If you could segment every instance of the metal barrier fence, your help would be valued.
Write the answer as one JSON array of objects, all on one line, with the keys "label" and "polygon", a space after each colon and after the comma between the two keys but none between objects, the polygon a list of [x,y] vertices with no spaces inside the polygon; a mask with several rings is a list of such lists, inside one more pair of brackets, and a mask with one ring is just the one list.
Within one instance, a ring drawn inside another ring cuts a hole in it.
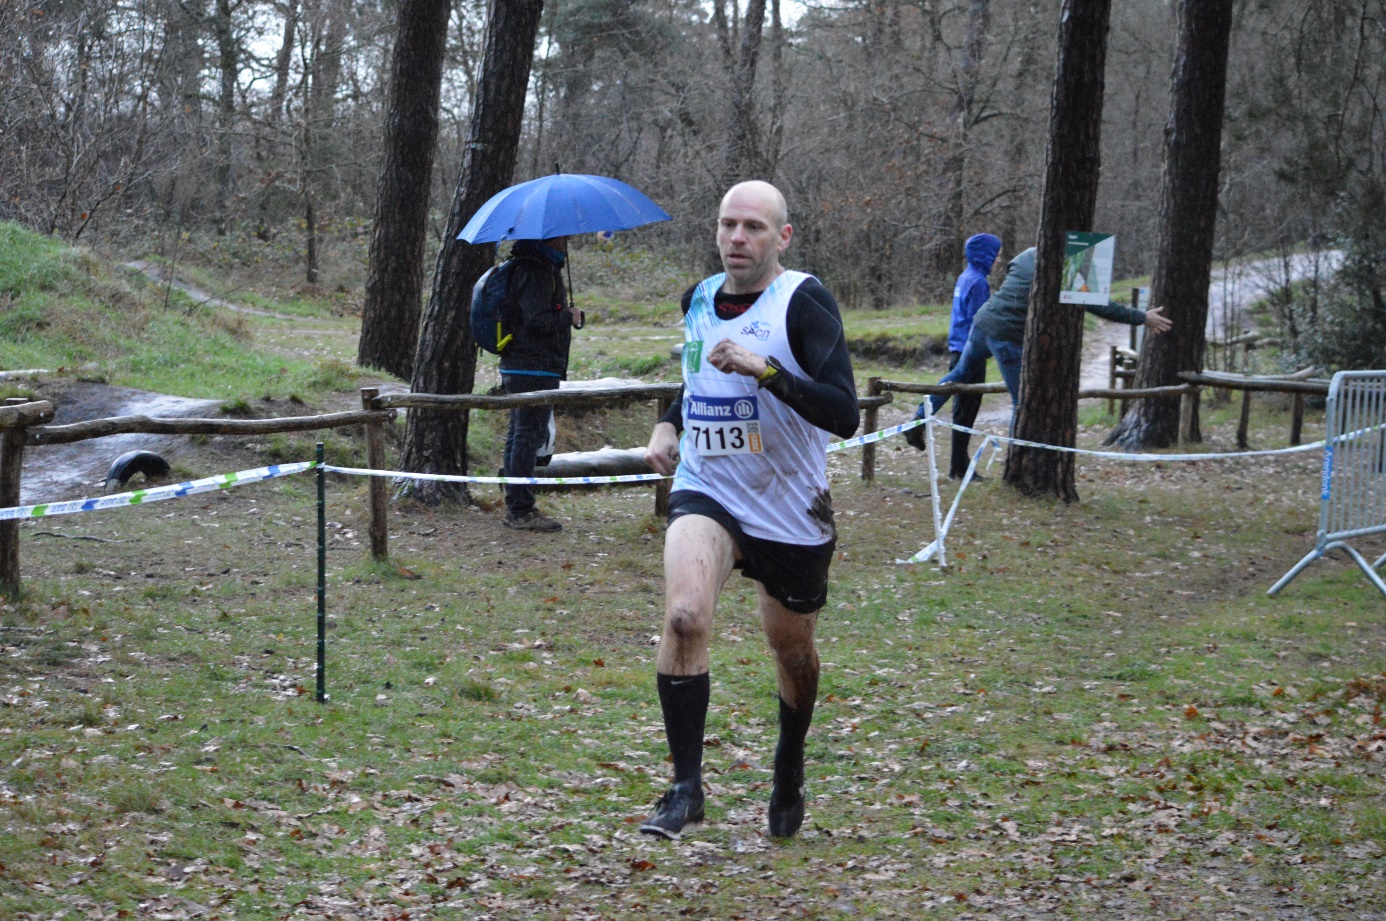
[{"label": "metal barrier fence", "polygon": [[1386,532],[1386,371],[1344,371],[1333,375],[1326,408],[1326,435],[1323,465],[1320,524],[1314,549],[1269,589],[1268,594],[1275,595],[1313,561],[1334,549],[1345,550],[1385,596],[1386,584],[1376,570],[1386,561],[1386,554],[1371,564],[1346,541],[1353,538]]}]

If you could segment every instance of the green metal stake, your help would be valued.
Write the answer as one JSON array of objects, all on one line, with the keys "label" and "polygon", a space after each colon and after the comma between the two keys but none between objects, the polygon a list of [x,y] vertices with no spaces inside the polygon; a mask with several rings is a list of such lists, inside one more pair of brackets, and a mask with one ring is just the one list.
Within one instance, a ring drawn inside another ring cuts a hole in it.
[{"label": "green metal stake", "polygon": [[317,520],[318,548],[317,587],[317,651],[316,702],[325,704],[328,700],[325,688],[325,655],[326,651],[325,616],[326,541],[325,496],[324,444],[320,441],[316,446]]}]

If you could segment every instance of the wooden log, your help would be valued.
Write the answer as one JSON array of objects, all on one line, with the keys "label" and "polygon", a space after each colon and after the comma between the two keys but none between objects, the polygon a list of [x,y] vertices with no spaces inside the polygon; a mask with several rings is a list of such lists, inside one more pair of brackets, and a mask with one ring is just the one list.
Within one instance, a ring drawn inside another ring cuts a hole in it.
[{"label": "wooden log", "polygon": [[425,408],[435,410],[501,410],[544,405],[568,408],[596,409],[624,403],[658,399],[670,401],[677,396],[682,385],[678,383],[662,383],[623,388],[544,391],[533,393],[493,396],[481,394],[440,395],[436,394],[386,394],[377,398],[376,405],[380,408]]},{"label": "wooden log", "polygon": [[[0,437],[0,507],[14,507],[20,505],[23,454],[26,440],[24,426],[12,424]],[[19,520],[0,521],[0,592],[12,599],[17,598],[21,591],[19,555]],[[24,398],[11,398],[6,400],[3,410],[9,410],[12,417],[20,418],[24,415],[18,411],[23,405],[34,405]],[[51,419],[51,404],[47,404],[49,415]]]},{"label": "wooden log", "polygon": [[[876,458],[876,445],[874,442],[863,446],[861,462],[861,478],[865,483],[874,481]],[[871,433],[878,430],[878,408],[874,401],[864,408],[864,433]],[[880,377],[869,377],[867,383],[867,391],[869,397],[878,397],[880,393]]]},{"label": "wooden log", "polygon": [[1243,450],[1248,448],[1249,421],[1252,393],[1252,389],[1243,389],[1236,443],[1238,448]]},{"label": "wooden log", "polygon": [[32,426],[51,421],[54,415],[53,403],[46,401],[32,401],[22,398],[7,398],[4,405],[0,407],[0,429]]},{"label": "wooden log", "polygon": [[1091,388],[1079,390],[1077,395],[1079,399],[1098,399],[1112,397],[1123,400],[1127,400],[1181,396],[1189,390],[1189,384],[1174,385],[1146,388],[1119,388],[1115,390],[1109,390],[1098,388]]},{"label": "wooden log", "polygon": [[1328,384],[1312,380],[1306,380],[1213,374],[1206,372],[1180,372],[1177,377],[1186,382],[1216,388],[1222,390],[1237,390],[1255,392],[1274,392],[1315,394],[1328,395]]},{"label": "wooden log", "polygon": [[1200,394],[1199,388],[1191,385],[1181,397],[1178,437],[1178,443],[1182,445],[1192,443],[1193,439],[1193,427]]},{"label": "wooden log", "polygon": [[[904,393],[935,394],[985,394],[1007,392],[1004,383],[978,384],[949,384],[943,385],[881,380],[879,385],[886,390]],[[1134,389],[1090,388],[1079,390],[1077,395],[1079,399],[1104,399],[1109,397],[1133,399],[1155,397],[1171,397],[1181,395],[1189,390],[1190,384],[1182,384],[1159,387]]]},{"label": "wooden log", "polygon": [[879,385],[882,391],[925,395],[942,394],[946,395],[1007,393],[1006,385],[1001,382],[974,384],[951,383],[947,384],[927,384],[929,383],[880,380]]},{"label": "wooden log", "polygon": [[[382,562],[388,560],[388,481],[384,477],[368,477],[369,517],[369,533],[372,558]],[[367,466],[372,469],[385,469],[386,463],[383,424],[380,420],[365,423],[365,431],[367,450]],[[372,387],[360,390],[363,411],[374,411],[374,401],[379,395],[379,389]]]},{"label": "wooden log", "polygon": [[1290,447],[1301,445],[1305,406],[1305,398],[1303,394],[1298,393],[1293,395],[1292,402],[1292,415],[1290,435]]},{"label": "wooden log", "polygon": [[1233,383],[1249,381],[1304,380],[1312,379],[1315,368],[1311,366],[1292,372],[1277,374],[1263,374],[1251,375],[1205,370],[1199,373],[1209,378]]},{"label": "wooden log", "polygon": [[[648,474],[653,472],[645,462],[646,447],[623,449],[608,446],[596,451],[572,452],[553,455],[549,463],[535,469],[534,478],[568,478],[590,476],[614,476]],[[649,486],[648,482],[629,484],[609,484],[614,485]],[[667,486],[669,481],[656,481]],[[540,488],[568,488],[564,487],[535,487]]]},{"label": "wooden log", "polygon": [[36,426],[28,430],[27,443],[32,446],[70,443],[112,435],[132,433],[178,435],[212,434],[219,435],[256,435],[328,429],[391,421],[396,415],[391,409],[373,411],[352,411],[309,416],[251,420],[235,420],[192,418],[158,418],[139,415],[114,417],[64,425]]}]

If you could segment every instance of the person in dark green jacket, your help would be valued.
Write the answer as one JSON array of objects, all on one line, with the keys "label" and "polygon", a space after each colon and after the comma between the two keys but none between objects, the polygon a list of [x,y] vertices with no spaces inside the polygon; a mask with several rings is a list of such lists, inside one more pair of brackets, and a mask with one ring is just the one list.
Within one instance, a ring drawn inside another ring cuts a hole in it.
[{"label": "person in dark green jacket", "polygon": [[[1035,272],[1036,250],[1032,247],[1012,258],[1002,284],[977,313],[961,357],[953,369],[940,380],[940,384],[969,381],[975,375],[983,375],[987,358],[995,358],[1014,405],[1017,401],[1021,370],[1021,359],[1030,291]],[[1085,310],[1105,320],[1133,325],[1143,325],[1153,334],[1165,333],[1172,325],[1160,306],[1145,312],[1113,302],[1095,305],[1082,305]],[[951,397],[947,395],[931,395],[928,401],[936,415]],[[923,401],[914,416],[918,419],[926,415]]]}]

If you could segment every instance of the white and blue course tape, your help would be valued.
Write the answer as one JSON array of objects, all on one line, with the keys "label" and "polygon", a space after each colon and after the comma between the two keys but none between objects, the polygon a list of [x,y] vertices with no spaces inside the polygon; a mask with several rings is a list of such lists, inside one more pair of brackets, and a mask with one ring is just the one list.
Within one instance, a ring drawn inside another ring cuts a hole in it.
[{"label": "white and blue course tape", "polygon": [[9,520],[47,517],[143,504],[197,494],[304,472],[315,467],[316,462],[301,462],[292,464],[274,465],[231,473],[221,474],[192,481],[106,496],[0,509],[0,520]]},{"label": "white and blue course tape", "polygon": [[351,475],[461,483],[529,485],[598,485],[620,483],[652,482],[671,478],[656,474],[640,474],[549,478],[451,475],[344,467],[324,465],[324,472]]},{"label": "white and blue course tape", "polygon": [[1322,449],[1326,445],[1323,440],[1287,448],[1249,451],[1171,454],[1130,453],[1093,450],[1051,445],[1005,436],[995,435],[964,426],[935,419],[936,424],[973,435],[992,438],[1000,442],[1058,452],[1075,454],[1113,460],[1139,462],[1196,461],[1244,458],[1300,453]]},{"label": "white and blue course tape", "polygon": [[876,442],[928,423],[927,419],[914,419],[909,422],[889,427],[876,432],[829,444],[825,449],[829,453],[848,449]]}]

